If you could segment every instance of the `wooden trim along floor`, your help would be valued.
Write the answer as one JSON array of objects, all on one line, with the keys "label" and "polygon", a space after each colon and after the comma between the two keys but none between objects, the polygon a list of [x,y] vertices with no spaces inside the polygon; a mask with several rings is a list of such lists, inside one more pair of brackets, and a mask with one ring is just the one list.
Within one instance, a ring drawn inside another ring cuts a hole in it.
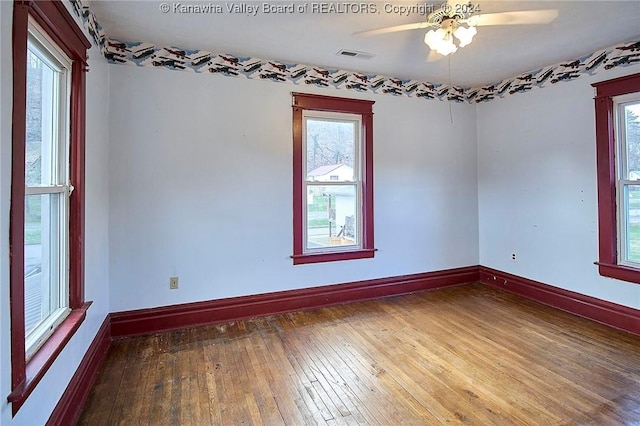
[{"label": "wooden trim along floor", "polygon": [[374,299],[455,285],[475,282],[479,279],[478,266],[472,266],[446,270],[361,281],[349,283],[223,299],[123,312],[111,313],[111,336],[119,337],[153,333],[220,322],[237,320],[260,316],[328,306],[357,301]]},{"label": "wooden trim along floor", "polygon": [[108,351],[111,345],[111,338],[109,332],[110,328],[109,325],[110,319],[108,315],[103,322],[70,382],[47,422],[47,426],[64,425],[73,425],[77,420],[94,383],[99,371],[105,360]]},{"label": "wooden trim along floor", "polygon": [[526,424],[547,425],[572,424],[636,424],[640,423],[640,338],[498,289],[478,283],[407,295],[332,306],[168,332],[115,340],[78,423],[93,426],[119,424],[231,425],[236,424],[297,425],[406,425],[465,424],[488,425]]},{"label": "wooden trim along floor", "polygon": [[489,268],[480,267],[480,281],[485,284],[496,287],[562,310],[583,317],[599,322],[608,326],[635,334],[640,336],[640,310],[634,309],[574,292]]},{"label": "wooden trim along floor", "polygon": [[82,407],[113,338],[117,338],[175,330],[182,330],[195,326],[241,320],[249,318],[333,306],[346,303],[380,298],[461,285],[479,281],[492,287],[496,287],[586,318],[591,319],[606,325],[640,335],[640,311],[565,290],[481,266],[472,266],[448,270],[297,290],[140,310],[110,314],[105,320],[49,420],[48,425],[60,425],[73,424]]}]

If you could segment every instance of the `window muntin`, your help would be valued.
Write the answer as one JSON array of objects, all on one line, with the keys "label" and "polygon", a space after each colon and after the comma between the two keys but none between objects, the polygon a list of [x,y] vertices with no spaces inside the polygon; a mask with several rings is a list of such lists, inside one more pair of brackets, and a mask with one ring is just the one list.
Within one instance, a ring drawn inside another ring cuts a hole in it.
[{"label": "window muntin", "polygon": [[69,258],[68,254],[69,228],[69,117],[71,61],[44,33],[34,22],[30,22],[27,46],[27,74],[25,176],[24,264],[25,319],[25,355],[28,360],[69,313],[69,281],[68,276]]},{"label": "window muntin", "polygon": [[624,265],[640,268],[640,94],[636,93],[614,98],[615,128],[615,139],[617,143],[617,156],[618,161],[616,166],[617,184],[616,189],[617,223],[618,263]]},{"label": "window muntin", "polygon": [[361,132],[362,123],[359,115],[353,114],[313,111],[303,111],[303,151],[307,160],[303,172],[303,185],[304,203],[307,207],[304,211],[304,253],[310,253],[328,251],[356,249],[362,248],[362,233],[360,227],[362,212],[362,193],[360,157],[362,143]]}]

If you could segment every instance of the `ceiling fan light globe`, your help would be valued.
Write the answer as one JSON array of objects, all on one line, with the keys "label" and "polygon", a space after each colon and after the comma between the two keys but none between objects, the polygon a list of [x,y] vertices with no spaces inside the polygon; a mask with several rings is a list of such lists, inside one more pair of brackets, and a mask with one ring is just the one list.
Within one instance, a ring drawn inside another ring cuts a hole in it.
[{"label": "ceiling fan light globe", "polygon": [[475,27],[469,27],[459,26],[454,33],[455,37],[459,40],[459,47],[464,47],[472,42],[473,37],[478,33]]},{"label": "ceiling fan light globe", "polygon": [[455,45],[452,41],[447,41],[443,40],[443,41],[436,49],[436,51],[440,54],[444,56],[446,56],[453,53],[457,51],[457,47]]},{"label": "ceiling fan light globe", "polygon": [[424,42],[428,45],[430,49],[435,50],[437,50],[437,48],[442,41],[442,38],[438,36],[437,32],[433,30],[429,30],[425,35]]}]

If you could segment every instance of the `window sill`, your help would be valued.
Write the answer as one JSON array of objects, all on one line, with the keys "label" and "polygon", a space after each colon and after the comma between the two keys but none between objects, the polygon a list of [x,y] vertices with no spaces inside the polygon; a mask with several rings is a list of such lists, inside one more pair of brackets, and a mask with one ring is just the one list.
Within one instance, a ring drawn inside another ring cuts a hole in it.
[{"label": "window sill", "polygon": [[612,264],[600,262],[593,262],[598,266],[599,270],[599,274],[606,277],[613,278],[629,282],[640,284],[640,269],[628,266],[616,264]]},{"label": "window sill", "polygon": [[376,250],[378,249],[358,249],[358,250],[335,252],[331,252],[307,254],[296,254],[291,256],[293,260],[293,265],[329,262],[347,260],[351,260],[369,258],[373,258]]},{"label": "window sill", "polygon": [[28,362],[26,366],[26,380],[15,389],[14,389],[7,399],[11,403],[14,416],[35,388],[65,346],[78,329],[86,317],[86,311],[92,302],[85,302],[81,307],[73,310]]}]

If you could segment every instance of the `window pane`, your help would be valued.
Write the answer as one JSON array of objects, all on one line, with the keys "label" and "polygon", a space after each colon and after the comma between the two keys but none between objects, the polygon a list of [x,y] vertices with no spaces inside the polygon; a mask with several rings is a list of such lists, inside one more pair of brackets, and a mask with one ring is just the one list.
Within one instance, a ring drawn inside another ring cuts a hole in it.
[{"label": "window pane", "polygon": [[625,261],[630,262],[640,263],[640,185],[626,185],[624,191],[624,210],[621,212],[622,216],[624,244]]},{"label": "window pane", "polygon": [[354,169],[356,126],[356,121],[341,121],[313,118],[307,118],[306,122],[307,181],[354,181]]},{"label": "window pane", "polygon": [[351,246],[359,244],[359,235],[357,220],[359,213],[357,207],[356,185],[342,185],[322,186],[308,185],[307,190],[307,236],[306,249],[311,250],[339,246]]},{"label": "window pane", "polygon": [[29,42],[27,57],[27,85],[26,120],[26,162],[25,177],[27,186],[56,184],[56,151],[58,130],[57,125],[58,113],[57,109],[59,72],[52,68],[39,52]]},{"label": "window pane", "polygon": [[62,194],[46,194],[42,195],[26,195],[25,216],[25,333],[27,337],[40,323],[44,321],[53,313],[67,303],[62,301],[63,291],[61,284],[64,267],[61,260],[61,252],[62,230],[60,224]]},{"label": "window pane", "polygon": [[640,180],[640,102],[625,105],[623,108],[623,132],[625,140],[627,159],[627,176],[623,176],[622,179],[635,180]]}]

